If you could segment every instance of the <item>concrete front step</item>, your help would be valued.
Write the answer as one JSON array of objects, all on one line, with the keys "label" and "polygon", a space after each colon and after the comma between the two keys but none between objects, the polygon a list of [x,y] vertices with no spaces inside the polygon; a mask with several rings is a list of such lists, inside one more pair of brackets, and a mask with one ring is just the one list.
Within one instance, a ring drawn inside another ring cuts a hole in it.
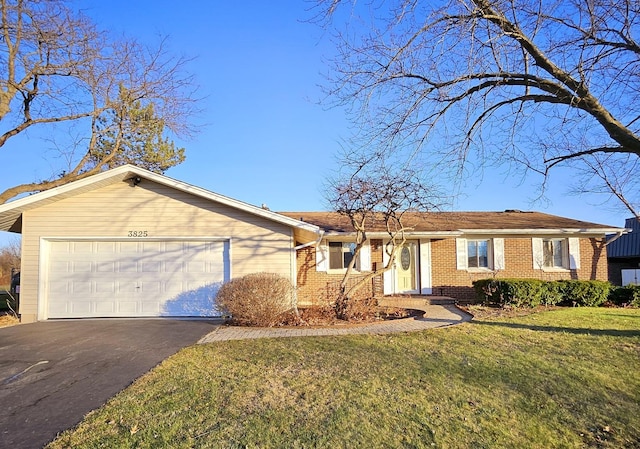
[{"label": "concrete front step", "polygon": [[447,296],[425,295],[399,295],[397,296],[385,296],[377,299],[379,306],[412,308],[420,308],[420,306],[431,305],[453,305],[459,302],[455,299]]}]

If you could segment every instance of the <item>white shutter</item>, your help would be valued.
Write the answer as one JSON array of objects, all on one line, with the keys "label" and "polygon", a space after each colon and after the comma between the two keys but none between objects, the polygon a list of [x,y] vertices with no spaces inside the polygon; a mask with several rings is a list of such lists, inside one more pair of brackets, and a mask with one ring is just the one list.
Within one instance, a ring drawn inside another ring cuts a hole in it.
[{"label": "white shutter", "polygon": [[459,270],[466,270],[468,267],[467,243],[467,241],[465,238],[456,238],[456,246],[457,268]]},{"label": "white shutter", "polygon": [[365,271],[371,271],[371,249],[369,241],[366,241],[361,248],[359,253],[358,270],[362,272]]},{"label": "white shutter", "polygon": [[568,238],[569,252],[569,269],[580,269],[580,253],[579,238]]},{"label": "white shutter", "polygon": [[493,270],[505,270],[504,242],[504,238],[493,238]]},{"label": "white shutter", "polygon": [[431,247],[429,238],[424,240],[420,240],[419,244],[420,252],[420,284],[421,294],[425,295],[432,294],[431,267]]},{"label": "white shutter", "polygon": [[328,248],[326,241],[322,241],[321,243],[316,246],[316,271],[327,272],[329,267]]},{"label": "white shutter", "polygon": [[[391,268],[383,273],[383,294],[387,295],[395,293],[395,268]],[[382,245],[383,253],[383,267],[386,267],[390,260],[390,256],[387,252],[387,244],[390,242],[387,240],[383,240],[383,247]]]},{"label": "white shutter", "polygon": [[543,268],[544,263],[543,240],[540,238],[532,238],[532,260],[534,270],[539,270]]}]

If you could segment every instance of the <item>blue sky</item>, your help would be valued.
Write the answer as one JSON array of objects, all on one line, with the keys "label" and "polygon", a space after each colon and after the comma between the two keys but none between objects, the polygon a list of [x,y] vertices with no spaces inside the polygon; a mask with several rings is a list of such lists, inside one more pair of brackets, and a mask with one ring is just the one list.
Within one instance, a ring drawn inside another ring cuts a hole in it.
[{"label": "blue sky", "polygon": [[[187,68],[195,74],[201,89],[203,113],[199,121],[207,124],[193,140],[177,142],[186,148],[187,161],[167,172],[168,176],[256,205],[265,204],[276,211],[327,210],[322,194],[324,180],[335,168],[335,157],[343,140],[349,137],[349,124],[344,111],[320,105],[322,93],[319,87],[328,68],[325,62],[334,52],[333,46],[322,29],[305,21],[311,17],[309,2],[291,0],[270,2],[258,1],[227,2],[219,1],[155,1],[139,0],[99,2],[78,0],[77,4],[103,28],[129,35],[150,43],[157,42],[158,35],[169,36],[170,50],[196,58]],[[548,202],[531,204],[536,195],[534,179],[506,179],[501,170],[486,170],[481,181],[469,182],[455,208],[461,210],[535,209],[543,212],[622,227],[627,213],[611,211],[611,207],[594,205],[595,200],[566,195],[566,182],[572,174],[559,172],[553,178]],[[5,169],[0,182],[0,189],[50,176],[52,172],[51,164],[41,155],[42,141],[25,138],[19,143],[9,143],[0,153],[0,162]],[[8,237],[0,234],[0,244]]]}]

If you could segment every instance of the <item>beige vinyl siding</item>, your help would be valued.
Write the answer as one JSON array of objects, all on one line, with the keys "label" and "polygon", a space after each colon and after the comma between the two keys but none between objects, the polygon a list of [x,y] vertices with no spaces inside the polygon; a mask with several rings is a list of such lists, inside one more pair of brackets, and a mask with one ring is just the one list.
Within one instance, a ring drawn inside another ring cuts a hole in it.
[{"label": "beige vinyl siding", "polygon": [[167,237],[230,238],[231,276],[237,277],[250,273],[263,271],[274,272],[290,278],[292,273],[291,249],[293,245],[292,231],[289,227],[258,216],[185,193],[144,179],[140,185],[132,187],[126,182],[118,183],[50,204],[25,213],[22,240],[23,250],[21,298],[21,312],[26,319],[37,314],[37,295],[40,265],[40,237],[82,238],[128,238],[129,231],[146,231],[148,238],[162,238]]}]

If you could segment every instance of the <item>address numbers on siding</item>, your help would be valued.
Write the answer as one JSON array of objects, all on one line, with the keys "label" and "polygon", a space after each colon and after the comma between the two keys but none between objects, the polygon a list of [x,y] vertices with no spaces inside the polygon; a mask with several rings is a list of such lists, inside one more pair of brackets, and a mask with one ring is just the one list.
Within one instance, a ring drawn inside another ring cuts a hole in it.
[{"label": "address numbers on siding", "polygon": [[129,230],[127,235],[129,236],[127,237],[148,237],[148,231],[146,230]]}]

